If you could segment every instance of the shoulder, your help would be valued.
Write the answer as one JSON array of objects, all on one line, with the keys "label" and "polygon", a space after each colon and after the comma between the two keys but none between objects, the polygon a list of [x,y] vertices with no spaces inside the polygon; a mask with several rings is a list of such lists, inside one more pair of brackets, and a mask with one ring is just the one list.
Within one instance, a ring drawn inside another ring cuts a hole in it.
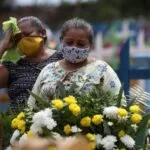
[{"label": "shoulder", "polygon": [[51,71],[55,68],[56,62],[53,62],[48,64],[42,69],[41,73],[47,72]]},{"label": "shoulder", "polygon": [[56,50],[49,49],[48,52],[49,50],[50,55],[49,60],[51,61],[55,61],[63,59],[63,56],[61,52]]}]

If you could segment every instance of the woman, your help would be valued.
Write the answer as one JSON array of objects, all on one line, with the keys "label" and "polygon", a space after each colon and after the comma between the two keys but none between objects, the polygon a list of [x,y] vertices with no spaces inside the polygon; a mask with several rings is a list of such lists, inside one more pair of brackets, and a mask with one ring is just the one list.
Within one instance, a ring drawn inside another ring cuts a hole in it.
[{"label": "woman", "polygon": [[[121,86],[120,82],[116,74],[110,66],[105,62],[89,57],[89,54],[92,48],[93,44],[93,31],[91,25],[82,19],[75,18],[66,22],[62,27],[60,39],[61,43],[60,50],[62,52],[64,59],[54,63],[47,65],[41,72],[33,88],[33,92],[43,98],[47,101],[54,98],[57,82],[60,81],[64,84],[66,88],[70,88],[71,85],[75,83],[77,85],[77,89],[79,93],[91,91],[94,85],[102,86],[104,90],[109,91],[116,95],[118,94]],[[34,98],[30,97],[28,103],[29,106],[33,108],[35,104]],[[126,103],[125,99],[123,99],[121,104],[125,105]],[[116,102],[113,103],[116,104]]]},{"label": "woman", "polygon": [[[24,17],[19,20],[18,22],[18,26],[21,32],[19,40],[15,43],[19,49],[23,56],[16,64],[9,62],[4,62],[4,63],[0,65],[0,89],[1,91],[6,92],[6,88],[8,88],[8,94],[10,98],[10,106],[12,110],[12,111],[17,112],[18,110],[18,106],[19,108],[23,108],[25,107],[25,103],[28,98],[29,94],[28,90],[31,90],[36,80],[36,79],[43,67],[52,62],[62,59],[62,54],[57,52],[55,53],[51,50],[47,48],[46,48],[45,44],[46,40],[46,31],[44,26],[42,22],[37,18],[32,16],[27,16],[29,17]],[[11,42],[12,33],[11,30],[10,30],[5,33],[4,39],[1,41],[0,46],[0,56],[2,56],[5,51],[10,48],[15,44]]]}]

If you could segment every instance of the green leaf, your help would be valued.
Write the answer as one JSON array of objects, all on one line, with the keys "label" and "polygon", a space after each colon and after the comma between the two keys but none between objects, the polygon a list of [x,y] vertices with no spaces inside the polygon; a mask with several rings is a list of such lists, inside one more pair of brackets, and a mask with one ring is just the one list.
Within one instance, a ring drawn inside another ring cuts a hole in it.
[{"label": "green leaf", "polygon": [[136,145],[135,143],[135,149],[138,149],[143,147],[145,143],[147,130],[148,126],[148,122],[150,118],[150,112],[148,113],[144,116],[142,121],[139,126],[136,136],[135,141]]},{"label": "green leaf", "polygon": [[65,87],[62,83],[63,82],[58,81],[57,84],[55,92],[55,98],[63,98],[67,96],[67,93]]},{"label": "green leaf", "polygon": [[123,92],[123,85],[122,85],[119,91],[117,102],[117,106],[120,107],[121,105],[122,98]]},{"label": "green leaf", "polygon": [[109,135],[111,134],[111,130],[110,130],[109,126],[105,120],[103,123],[104,130],[104,134]]},{"label": "green leaf", "polygon": [[43,100],[42,98],[35,94],[31,91],[29,91],[30,94],[35,100],[36,101],[39,103],[40,109],[45,109],[43,108],[49,107],[49,103]]}]

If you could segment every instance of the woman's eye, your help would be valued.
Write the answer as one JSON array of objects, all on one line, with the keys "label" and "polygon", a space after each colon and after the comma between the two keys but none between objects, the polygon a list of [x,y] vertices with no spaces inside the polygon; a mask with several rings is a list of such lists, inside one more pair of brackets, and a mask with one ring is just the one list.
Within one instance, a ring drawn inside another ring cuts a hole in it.
[{"label": "woman's eye", "polygon": [[73,43],[72,41],[66,41],[65,43],[70,46],[74,44]]}]

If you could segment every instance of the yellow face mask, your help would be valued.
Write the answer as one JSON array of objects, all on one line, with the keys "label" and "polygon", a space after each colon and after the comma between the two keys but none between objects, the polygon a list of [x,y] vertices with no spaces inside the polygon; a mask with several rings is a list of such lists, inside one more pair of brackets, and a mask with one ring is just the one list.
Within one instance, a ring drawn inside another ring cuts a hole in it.
[{"label": "yellow face mask", "polygon": [[25,55],[30,56],[31,56],[37,53],[39,50],[43,42],[43,38],[41,37],[24,37],[18,42],[17,47],[18,47],[20,52]]}]

